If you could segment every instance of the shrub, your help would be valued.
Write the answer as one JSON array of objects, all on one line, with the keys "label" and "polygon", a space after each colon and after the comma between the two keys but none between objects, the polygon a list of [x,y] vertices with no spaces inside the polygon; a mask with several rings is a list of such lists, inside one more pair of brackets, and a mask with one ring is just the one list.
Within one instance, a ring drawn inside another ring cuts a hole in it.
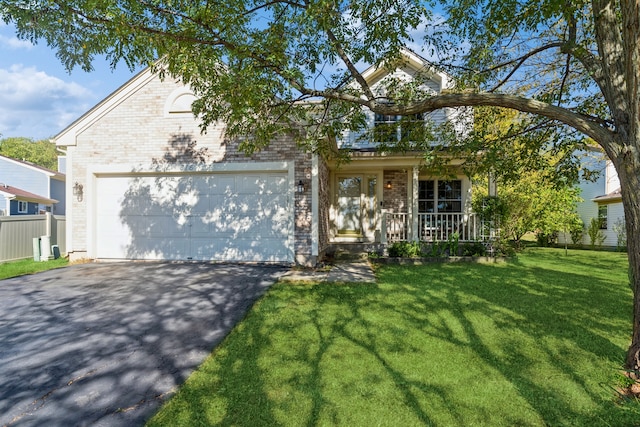
[{"label": "shrub", "polygon": [[587,233],[590,239],[590,245],[593,250],[597,246],[601,246],[606,238],[602,232],[601,227],[601,220],[598,218],[591,218],[590,224],[587,229]]},{"label": "shrub", "polygon": [[584,225],[581,220],[580,223],[576,223],[570,230],[570,236],[571,240],[574,245],[581,245],[582,243],[583,238],[584,234]]},{"label": "shrub", "polygon": [[556,243],[558,235],[558,231],[550,232],[544,232],[540,231],[536,233],[536,237],[538,246],[544,247],[548,247],[552,246]]},{"label": "shrub", "polygon": [[618,218],[613,225],[613,230],[616,234],[617,238],[617,250],[622,252],[626,251],[627,243],[626,225],[622,219]]},{"label": "shrub", "polygon": [[480,242],[471,242],[462,244],[462,256],[485,256],[487,251],[485,245]]},{"label": "shrub", "polygon": [[446,244],[447,248],[444,250],[448,249],[448,252],[450,256],[456,256],[458,255],[459,247],[459,233],[455,232],[450,235]]},{"label": "shrub", "polygon": [[417,257],[422,255],[421,244],[418,242],[395,242],[389,246],[388,251],[390,257]]}]

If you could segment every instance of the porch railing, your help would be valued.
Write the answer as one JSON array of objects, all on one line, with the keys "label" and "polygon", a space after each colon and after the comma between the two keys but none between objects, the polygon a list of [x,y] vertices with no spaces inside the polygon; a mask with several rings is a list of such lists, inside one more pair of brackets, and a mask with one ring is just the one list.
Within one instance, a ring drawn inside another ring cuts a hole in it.
[{"label": "porch railing", "polygon": [[[382,233],[388,243],[417,240],[426,242],[448,240],[453,234],[457,232],[459,241],[470,241],[487,240],[490,236],[490,230],[481,223],[480,219],[476,214],[450,213],[420,213],[417,218],[417,222],[413,222],[410,213],[392,213],[386,212],[383,216],[383,228]],[[411,230],[414,223],[417,229]]]}]

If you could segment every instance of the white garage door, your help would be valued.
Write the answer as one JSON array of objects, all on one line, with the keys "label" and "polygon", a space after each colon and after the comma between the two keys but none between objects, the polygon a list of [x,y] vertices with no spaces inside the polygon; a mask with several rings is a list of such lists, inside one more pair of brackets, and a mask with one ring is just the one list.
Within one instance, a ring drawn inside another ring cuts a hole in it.
[{"label": "white garage door", "polygon": [[95,238],[97,258],[118,259],[254,261],[293,262],[292,240],[293,222],[288,199],[288,181],[285,173],[219,174],[176,176],[98,177],[96,191]]}]

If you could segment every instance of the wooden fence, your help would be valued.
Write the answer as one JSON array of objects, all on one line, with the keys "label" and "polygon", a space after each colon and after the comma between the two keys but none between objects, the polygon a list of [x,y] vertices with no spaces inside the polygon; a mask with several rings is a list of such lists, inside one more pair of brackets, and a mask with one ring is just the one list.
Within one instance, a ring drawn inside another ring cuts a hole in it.
[{"label": "wooden fence", "polygon": [[[34,238],[40,238],[43,236],[50,236],[50,246],[57,245],[61,255],[66,254],[66,220],[64,216],[59,216],[48,214],[44,215],[0,216],[0,262],[12,261],[15,260],[33,258],[35,253],[34,244]],[[50,251],[52,248],[46,248]]]}]

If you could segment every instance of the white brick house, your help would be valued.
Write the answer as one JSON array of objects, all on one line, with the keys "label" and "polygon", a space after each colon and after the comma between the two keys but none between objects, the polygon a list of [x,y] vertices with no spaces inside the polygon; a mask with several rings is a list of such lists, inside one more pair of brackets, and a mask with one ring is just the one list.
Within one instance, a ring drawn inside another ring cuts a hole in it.
[{"label": "white brick house", "polygon": [[[445,239],[451,231],[459,231],[462,240],[474,239],[477,233],[470,208],[471,183],[454,159],[450,162],[455,177],[442,178],[423,168],[420,153],[383,155],[375,151],[375,145],[349,134],[336,143],[340,148],[353,150],[353,161],[340,167],[318,156],[300,152],[292,138],[284,135],[263,151],[248,157],[239,151],[235,142],[225,140],[223,123],[202,134],[189,108],[194,98],[188,88],[170,79],[163,80],[146,69],[56,136],[55,143],[67,152],[67,246],[70,258],[244,261],[315,264],[333,244],[354,242],[383,244],[393,239]],[[409,78],[427,65],[419,56],[407,52],[407,62],[394,73]],[[434,93],[450,84],[445,74],[433,72],[428,85]],[[363,74],[375,87],[385,74],[373,68]],[[437,113],[436,121],[456,119],[454,109]],[[371,114],[371,126],[380,120],[396,120],[389,117],[378,118]]]}]

